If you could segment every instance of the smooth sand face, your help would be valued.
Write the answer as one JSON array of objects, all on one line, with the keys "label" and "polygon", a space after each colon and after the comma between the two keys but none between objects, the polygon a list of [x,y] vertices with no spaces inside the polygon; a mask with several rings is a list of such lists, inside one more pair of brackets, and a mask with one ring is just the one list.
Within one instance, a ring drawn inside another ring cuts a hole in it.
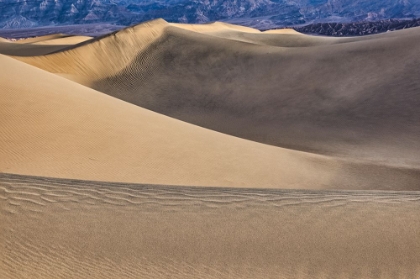
[{"label": "smooth sand face", "polygon": [[[0,278],[376,278],[420,278],[419,195],[420,185],[419,156],[420,90],[418,61],[419,29],[355,38],[314,37],[282,31],[264,32],[222,23],[195,26],[174,24],[156,20],[96,39],[58,34],[18,42],[0,41],[0,53],[14,54],[0,58]],[[307,190],[280,190],[275,188]]]}]

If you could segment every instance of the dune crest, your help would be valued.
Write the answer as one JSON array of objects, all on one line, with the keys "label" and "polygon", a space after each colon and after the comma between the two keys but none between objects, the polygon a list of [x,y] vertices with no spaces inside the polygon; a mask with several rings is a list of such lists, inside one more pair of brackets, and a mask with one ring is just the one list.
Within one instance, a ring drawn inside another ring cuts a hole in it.
[{"label": "dune crest", "polygon": [[[170,25],[166,21],[159,19],[126,28],[121,30],[75,46],[58,53],[50,54],[47,58],[52,62],[51,64],[45,63],[43,57],[31,57],[32,65],[54,73],[66,74],[70,76],[75,75],[87,76],[91,79],[99,79],[105,76],[110,76],[116,71],[120,71],[129,65],[138,54],[143,52],[155,41],[162,35],[165,28]],[[74,57],[84,57],[84,69],[74,68]],[[56,56],[61,61],[54,61]],[[105,56],[112,59],[103,59]],[[25,60],[23,57],[18,59]]]}]

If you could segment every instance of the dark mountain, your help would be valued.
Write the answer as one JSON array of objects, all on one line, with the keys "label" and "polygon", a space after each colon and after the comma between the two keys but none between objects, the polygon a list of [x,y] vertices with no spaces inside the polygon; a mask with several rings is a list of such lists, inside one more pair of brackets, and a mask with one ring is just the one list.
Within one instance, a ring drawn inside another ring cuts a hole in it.
[{"label": "dark mountain", "polygon": [[420,26],[420,19],[406,20],[391,19],[389,20],[384,20],[372,22],[363,22],[341,23],[322,23],[312,24],[300,27],[294,27],[294,29],[300,32],[305,33],[323,35],[340,37],[341,36],[357,36],[373,34],[410,28]]},{"label": "dark mountain", "polygon": [[173,22],[204,23],[219,20],[256,27],[262,29],[285,26],[310,24],[321,22],[338,22],[371,21],[398,18],[411,19],[420,17],[420,0],[383,0],[379,1],[363,0],[234,0],[230,1],[220,0],[159,0],[155,1],[147,0],[0,0],[0,28],[18,28],[40,26],[100,23],[109,23],[121,25],[129,25],[156,18],[163,18],[168,21]]}]

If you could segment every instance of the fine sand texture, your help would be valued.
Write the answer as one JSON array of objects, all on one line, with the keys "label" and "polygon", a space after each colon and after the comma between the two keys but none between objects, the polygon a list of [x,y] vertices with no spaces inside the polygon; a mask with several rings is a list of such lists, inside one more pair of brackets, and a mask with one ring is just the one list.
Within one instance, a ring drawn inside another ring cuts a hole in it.
[{"label": "fine sand texture", "polygon": [[249,279],[284,278],[404,278],[411,279],[420,278],[420,264],[418,260],[420,253],[420,192],[381,192],[273,190],[183,187],[104,183],[9,175],[0,175],[0,254],[0,278],[102,278],[245,278]]}]

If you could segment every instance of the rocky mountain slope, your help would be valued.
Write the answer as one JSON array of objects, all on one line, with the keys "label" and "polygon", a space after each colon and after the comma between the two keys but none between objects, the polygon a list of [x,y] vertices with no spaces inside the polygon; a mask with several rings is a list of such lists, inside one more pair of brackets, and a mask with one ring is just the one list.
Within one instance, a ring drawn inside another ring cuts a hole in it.
[{"label": "rocky mountain slope", "polygon": [[235,0],[231,1],[217,0],[160,0],[156,1],[146,0],[20,0],[0,0],[0,28],[21,28],[39,26],[98,23],[110,23],[122,25],[129,25],[156,18],[162,18],[171,22],[201,23],[219,20],[265,29],[281,26],[299,25],[323,22],[371,21],[395,18],[412,18],[420,17],[420,0],[384,0],[380,1],[350,0]]},{"label": "rocky mountain slope", "polygon": [[389,20],[384,20],[373,22],[367,22],[341,23],[321,23],[311,24],[301,27],[294,27],[298,31],[304,33],[332,36],[356,36],[373,34],[410,28],[420,26],[420,19],[408,20],[403,20],[391,19]]}]

